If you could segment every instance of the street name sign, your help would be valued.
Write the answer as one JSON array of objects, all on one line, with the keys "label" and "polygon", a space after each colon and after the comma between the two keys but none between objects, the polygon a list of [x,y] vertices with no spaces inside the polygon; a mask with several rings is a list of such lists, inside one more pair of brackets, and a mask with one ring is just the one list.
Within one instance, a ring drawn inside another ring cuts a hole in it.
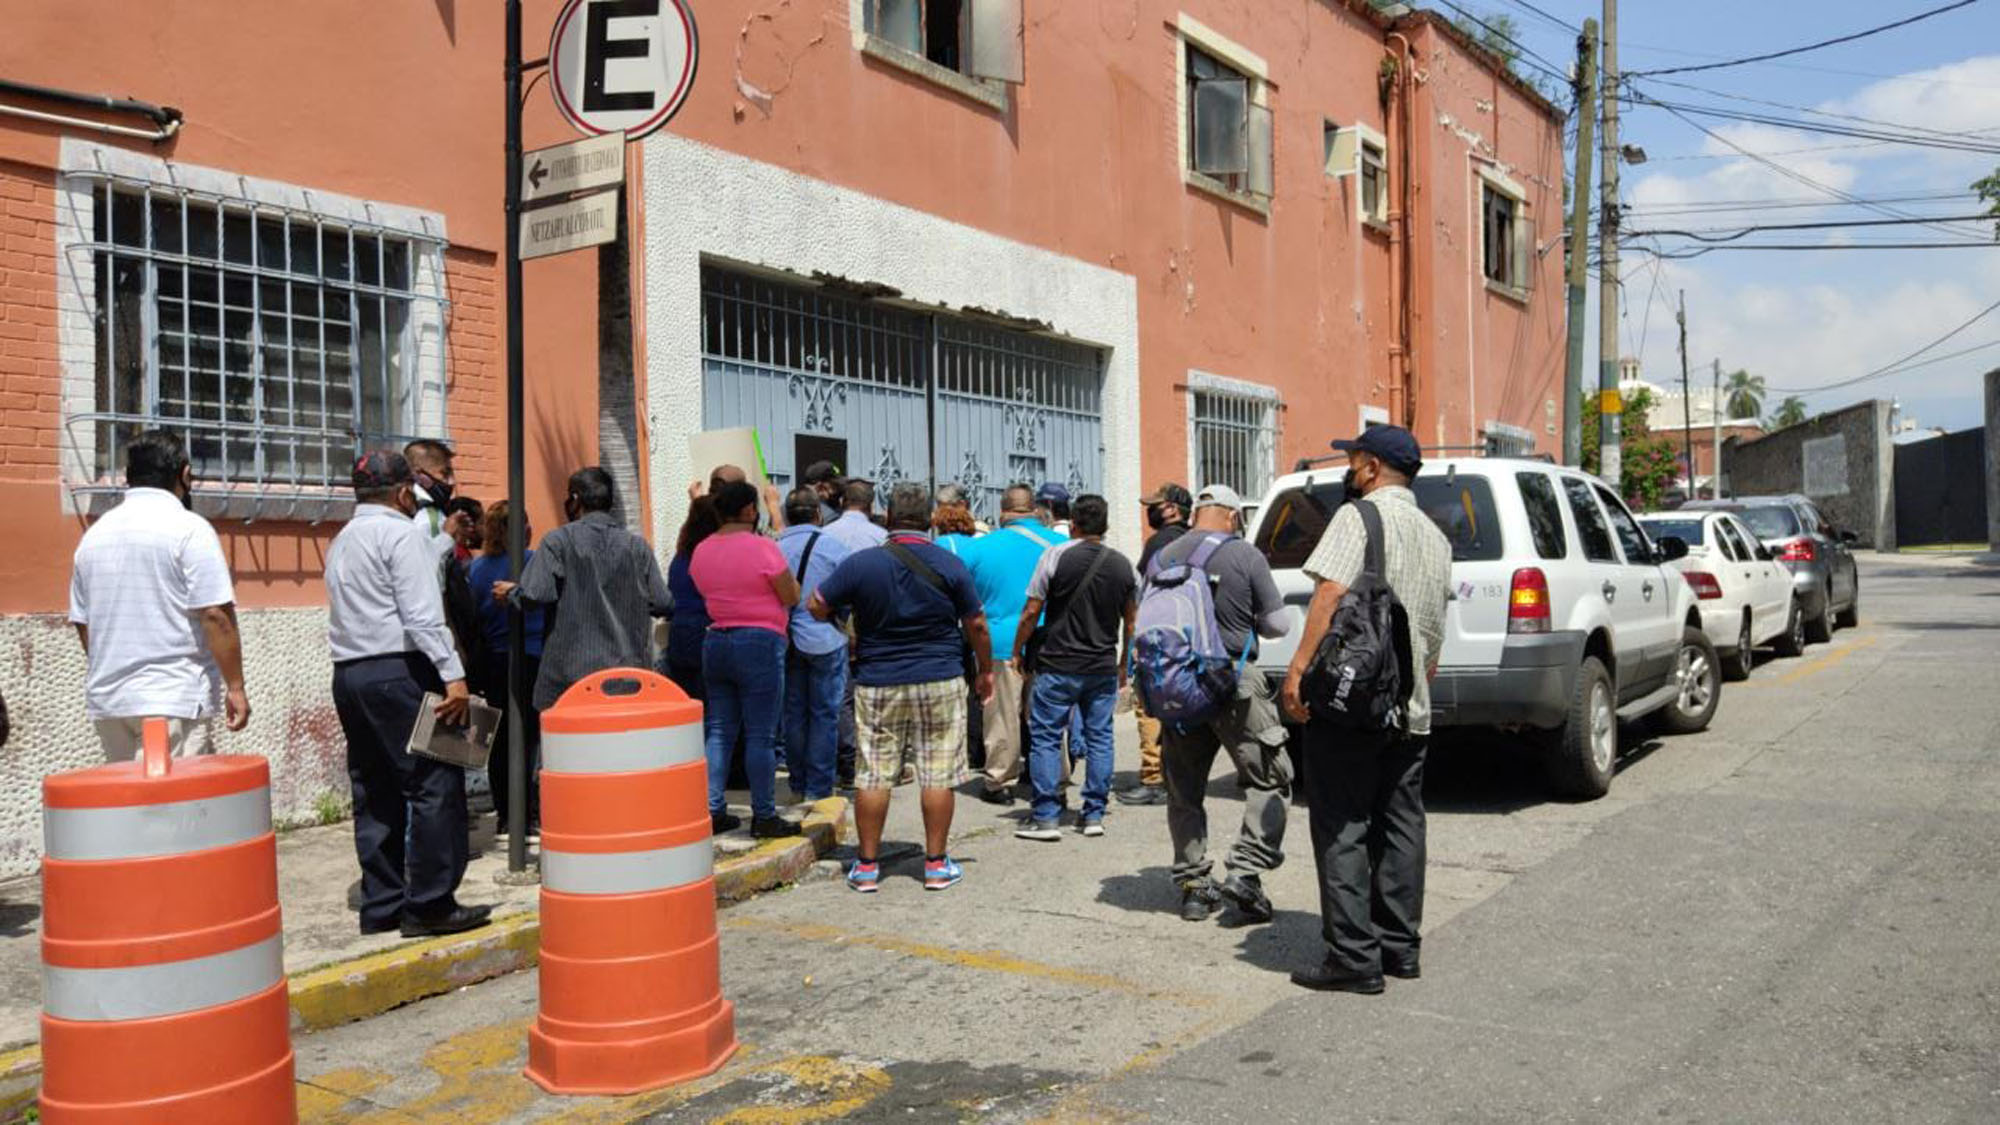
[{"label": "street name sign", "polygon": [[693,85],[698,59],[698,42],[694,17],[686,0],[567,0],[553,25],[550,48],[550,88],[560,114],[588,137],[621,132],[630,140],[638,140],[661,127],[680,109]]},{"label": "street name sign", "polygon": [[520,217],[519,257],[526,260],[610,242],[616,237],[620,191],[614,189],[581,196],[523,213]]},{"label": "street name sign", "polygon": [[622,133],[607,133],[601,136],[586,138],[530,152],[523,157],[523,178],[520,187],[522,204],[530,204],[576,192],[623,182],[626,139]]}]

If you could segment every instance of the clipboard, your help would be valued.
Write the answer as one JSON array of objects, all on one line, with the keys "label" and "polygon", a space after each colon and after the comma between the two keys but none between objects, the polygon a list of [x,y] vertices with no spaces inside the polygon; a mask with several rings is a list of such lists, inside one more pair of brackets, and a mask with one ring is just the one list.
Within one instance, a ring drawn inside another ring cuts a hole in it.
[{"label": "clipboard", "polygon": [[426,692],[407,747],[408,752],[467,769],[485,769],[488,763],[494,734],[501,717],[500,711],[475,698],[470,701],[465,725],[448,725],[438,721],[435,708],[443,701],[438,693]]}]

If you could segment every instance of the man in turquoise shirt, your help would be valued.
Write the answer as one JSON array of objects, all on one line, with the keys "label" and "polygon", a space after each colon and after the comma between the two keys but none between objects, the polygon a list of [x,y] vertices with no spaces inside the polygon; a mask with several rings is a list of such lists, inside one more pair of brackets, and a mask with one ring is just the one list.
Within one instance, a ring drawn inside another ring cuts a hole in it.
[{"label": "man in turquoise shirt", "polygon": [[1029,583],[1044,552],[1066,538],[1036,518],[1034,489],[1019,483],[1007,489],[1002,499],[1001,528],[970,543],[964,554],[987,617],[991,637],[995,691],[985,710],[984,739],[986,757],[981,798],[992,804],[1011,805],[1011,786],[1020,778],[1024,759],[1022,710],[1024,697],[1022,676],[1011,660],[1019,620],[1025,607]]}]

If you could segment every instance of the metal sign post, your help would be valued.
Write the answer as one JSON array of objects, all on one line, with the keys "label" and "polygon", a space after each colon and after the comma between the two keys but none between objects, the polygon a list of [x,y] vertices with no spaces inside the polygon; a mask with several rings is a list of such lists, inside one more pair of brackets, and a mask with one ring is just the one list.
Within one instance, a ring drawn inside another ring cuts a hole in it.
[{"label": "metal sign post", "polygon": [[[507,541],[510,582],[520,583],[525,550],[524,471],[524,350],[521,259],[519,254],[522,170],[521,90],[524,67],[521,58],[521,0],[507,0],[505,18],[505,212],[506,389],[507,409],[508,502]],[[535,881],[527,872],[526,854],[528,786],[523,713],[531,686],[525,682],[526,665],[524,615],[517,603],[508,612],[508,687],[505,717],[508,731],[505,767],[509,783],[508,806],[504,813],[510,825],[507,871],[498,877],[503,882],[525,883]]]}]

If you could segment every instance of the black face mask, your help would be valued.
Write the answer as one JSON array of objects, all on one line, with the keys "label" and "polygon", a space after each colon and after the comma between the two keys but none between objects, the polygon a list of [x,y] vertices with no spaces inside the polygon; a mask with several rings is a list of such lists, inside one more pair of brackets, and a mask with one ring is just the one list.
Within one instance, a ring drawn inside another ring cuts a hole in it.
[{"label": "black face mask", "polygon": [[414,474],[416,483],[428,497],[431,505],[442,509],[451,499],[453,492],[453,486],[436,478],[425,472],[419,471]]},{"label": "black face mask", "polygon": [[1357,498],[1356,487],[1356,476],[1354,468],[1350,466],[1346,471],[1342,479],[1343,493],[1343,503]]},{"label": "black face mask", "polygon": [[1158,530],[1166,526],[1167,522],[1165,515],[1164,507],[1160,505],[1148,506],[1146,516],[1150,528]]}]

